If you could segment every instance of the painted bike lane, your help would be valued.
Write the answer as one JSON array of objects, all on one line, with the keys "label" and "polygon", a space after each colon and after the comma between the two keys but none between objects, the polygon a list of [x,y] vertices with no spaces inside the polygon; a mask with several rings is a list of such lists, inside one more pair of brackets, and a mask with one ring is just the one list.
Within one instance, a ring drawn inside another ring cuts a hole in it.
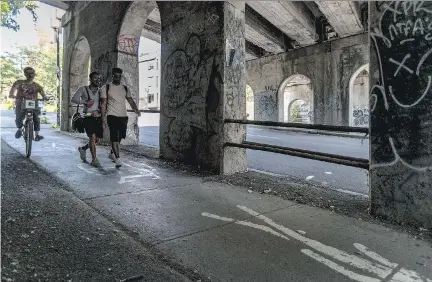
[{"label": "painted bike lane", "polygon": [[[428,242],[417,240],[406,234],[393,231],[386,228],[312,207],[300,205],[271,196],[248,192],[242,188],[215,182],[166,167],[158,162],[126,155],[124,159],[125,165],[118,171],[108,157],[108,148],[98,148],[102,169],[95,169],[81,162],[76,148],[83,142],[55,132],[47,132],[45,141],[36,143],[32,159],[49,172],[68,184],[77,196],[110,218],[136,234],[142,240],[155,246],[169,258],[205,274],[215,281],[432,281],[432,247]],[[20,152],[24,153],[24,142],[17,142],[11,133],[3,131],[2,138]]]}]

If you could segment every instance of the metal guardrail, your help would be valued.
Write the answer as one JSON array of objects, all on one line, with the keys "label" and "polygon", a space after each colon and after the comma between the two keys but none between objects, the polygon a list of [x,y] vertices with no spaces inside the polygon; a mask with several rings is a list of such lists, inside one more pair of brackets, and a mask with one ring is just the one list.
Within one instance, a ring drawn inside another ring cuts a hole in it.
[{"label": "metal guardrail", "polygon": [[[321,161],[338,164],[365,169],[369,169],[369,160],[365,159],[357,158],[346,156],[325,153],[280,146],[245,141],[240,144],[237,143],[227,142],[223,145],[225,146],[249,149],[271,152],[276,153],[298,157],[311,159]],[[287,123],[266,121],[237,120],[231,119],[226,119],[224,123],[251,124],[265,126],[271,126],[290,127],[322,130],[333,131],[348,132],[369,133],[369,129],[366,128],[343,126],[321,125],[311,124]]]},{"label": "metal guardrail", "polygon": [[[160,110],[139,110],[140,112],[149,113],[160,113]],[[73,107],[74,108],[78,107],[75,105],[69,105],[69,108]],[[135,112],[132,110],[127,110],[127,112]],[[79,108],[83,107],[82,103],[81,105],[80,103]]]},{"label": "metal guardrail", "polygon": [[[148,113],[160,113],[160,110],[139,110],[139,112]],[[132,110],[127,110],[127,112],[135,112]]]},{"label": "metal guardrail", "polygon": [[293,123],[289,123],[269,121],[242,120],[229,119],[225,119],[224,123],[229,123],[248,124],[264,126],[271,126],[282,127],[297,128],[312,129],[328,131],[348,132],[357,133],[362,133],[369,134],[369,128],[360,127],[342,126],[327,125],[317,124],[309,124]]}]

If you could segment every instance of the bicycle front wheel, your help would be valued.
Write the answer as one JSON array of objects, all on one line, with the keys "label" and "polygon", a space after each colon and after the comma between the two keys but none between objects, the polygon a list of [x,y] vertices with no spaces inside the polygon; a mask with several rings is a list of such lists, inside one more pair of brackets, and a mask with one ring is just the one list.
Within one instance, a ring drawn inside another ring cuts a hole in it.
[{"label": "bicycle front wheel", "polygon": [[26,151],[26,157],[29,158],[30,158],[31,154],[32,144],[32,142],[34,138],[34,134],[33,121],[28,121],[26,124],[25,129],[25,133]]}]

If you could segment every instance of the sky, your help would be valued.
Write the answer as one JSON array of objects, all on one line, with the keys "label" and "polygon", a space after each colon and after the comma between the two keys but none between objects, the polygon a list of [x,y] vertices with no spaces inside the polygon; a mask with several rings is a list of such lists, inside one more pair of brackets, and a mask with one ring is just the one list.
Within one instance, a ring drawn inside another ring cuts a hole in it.
[{"label": "sky", "polygon": [[[1,51],[2,55],[7,52],[13,53],[17,52],[16,46],[33,46],[38,45],[39,39],[37,31],[37,27],[48,34],[48,39],[54,42],[54,32],[51,26],[51,18],[54,22],[55,12],[56,8],[39,2],[35,13],[38,15],[38,19],[36,23],[34,23],[30,12],[25,9],[21,9],[17,19],[20,26],[20,30],[16,32],[10,29],[3,27],[0,28],[1,42]],[[62,34],[60,37],[60,44],[62,44]]]}]

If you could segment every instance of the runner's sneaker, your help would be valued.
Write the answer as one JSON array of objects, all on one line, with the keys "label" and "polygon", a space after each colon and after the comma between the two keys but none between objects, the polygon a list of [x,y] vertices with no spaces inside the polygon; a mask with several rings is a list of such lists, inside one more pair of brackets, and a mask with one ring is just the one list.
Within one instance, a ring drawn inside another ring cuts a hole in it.
[{"label": "runner's sneaker", "polygon": [[114,153],[110,153],[109,155],[109,159],[111,159],[114,163],[116,161],[116,157],[115,157]]},{"label": "runner's sneaker", "polygon": [[85,151],[82,147],[78,147],[78,152],[79,150],[81,160],[85,162],[86,162],[86,149]]},{"label": "runner's sneaker", "polygon": [[96,158],[94,158],[91,163],[92,166],[99,168],[101,166],[99,160]]},{"label": "runner's sneaker", "polygon": [[115,160],[115,164],[116,168],[120,168],[122,166],[122,162],[120,158],[118,158]]}]

